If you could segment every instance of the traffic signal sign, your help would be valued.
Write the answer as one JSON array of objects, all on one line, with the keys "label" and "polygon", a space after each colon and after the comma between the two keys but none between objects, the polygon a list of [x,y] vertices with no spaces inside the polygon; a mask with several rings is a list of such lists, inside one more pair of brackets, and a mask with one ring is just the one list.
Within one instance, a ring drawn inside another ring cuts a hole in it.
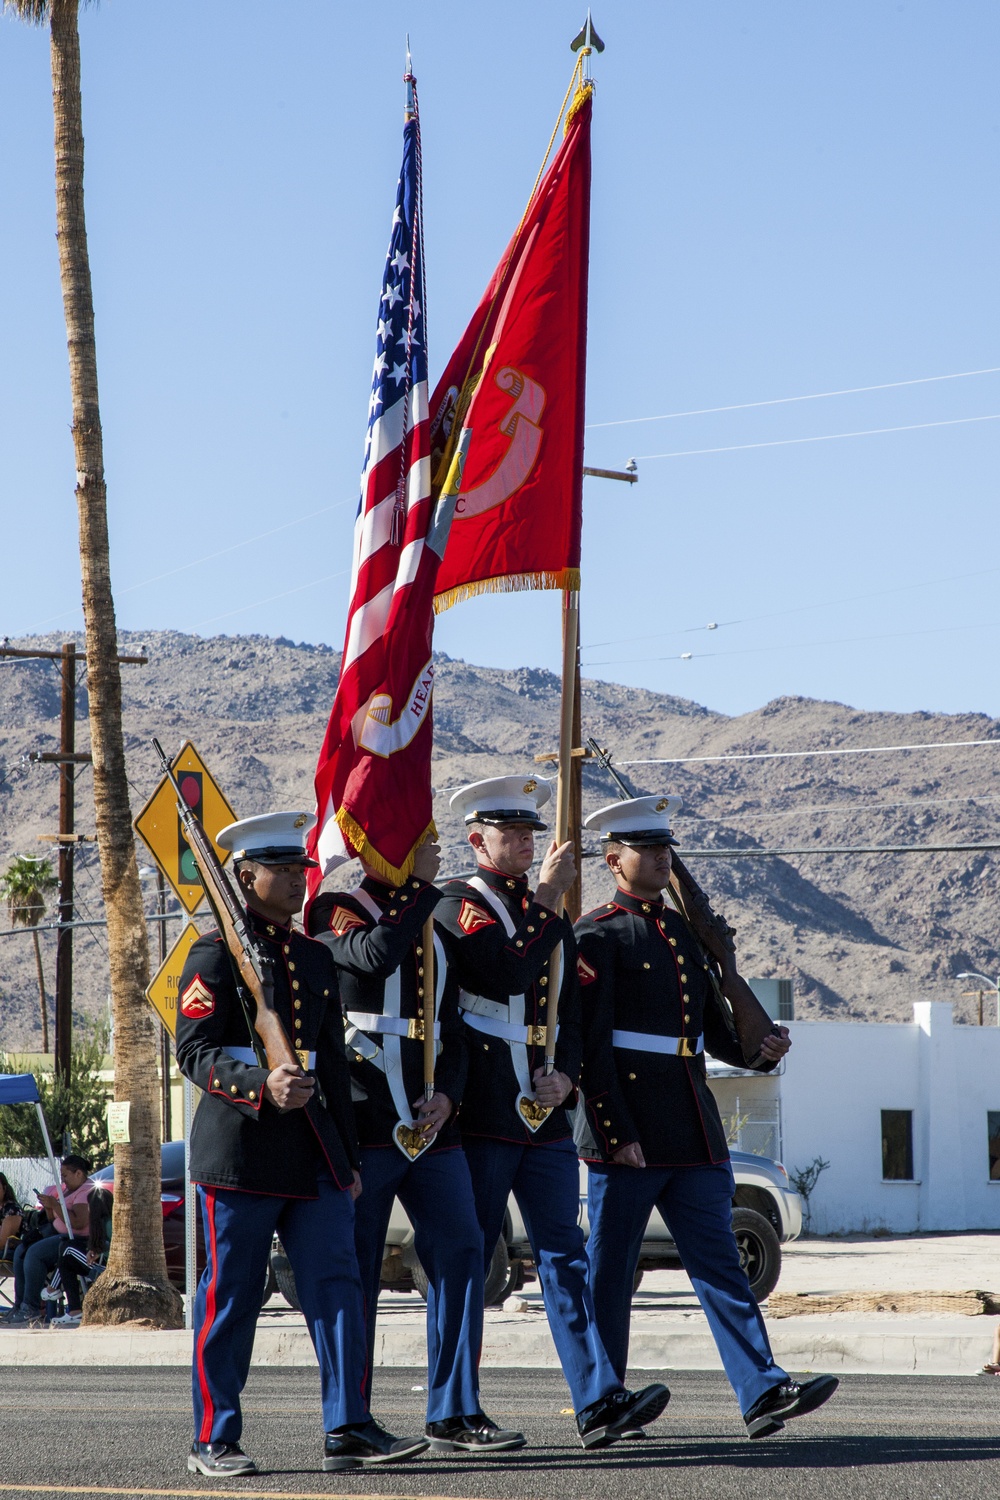
[{"label": "traffic signal sign", "polygon": [[[134,827],[149,849],[153,857],[187,912],[194,913],[204,896],[203,886],[177,810],[176,794],[165,776],[134,822]],[[213,842],[220,829],[237,820],[237,816],[192,744],[187,741],[171,764],[185,802],[196,814]],[[230,856],[229,852],[215,844],[216,853],[223,865]]]},{"label": "traffic signal sign", "polygon": [[[203,822],[203,773],[188,770],[181,773],[178,778],[182,799],[198,819]],[[202,884],[193,852],[187,841],[182,820],[178,814],[177,819],[178,843],[178,867],[181,878],[192,885]]]}]

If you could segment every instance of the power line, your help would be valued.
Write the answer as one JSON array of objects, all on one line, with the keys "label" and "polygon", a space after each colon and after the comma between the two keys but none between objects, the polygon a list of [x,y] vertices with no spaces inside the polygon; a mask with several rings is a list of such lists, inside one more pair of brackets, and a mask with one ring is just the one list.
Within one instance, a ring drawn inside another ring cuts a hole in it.
[{"label": "power line", "polygon": [[799,650],[843,644],[859,644],[890,639],[899,639],[930,634],[952,633],[970,630],[982,630],[1000,627],[999,622],[979,622],[962,625],[942,626],[916,630],[878,633],[864,636],[800,642],[708,652],[688,652],[640,658],[610,659],[581,663],[581,668],[589,669],[600,666],[650,662],[681,661],[748,654],[760,654],[776,651]]},{"label": "power line", "polygon": [[349,573],[350,569],[344,569],[331,575],[327,575],[283,592],[263,599],[256,599],[248,604],[218,615],[196,622],[190,629],[198,629],[202,626],[224,619],[230,618],[235,615],[265,604],[288,597],[320,584],[345,576]]},{"label": "power line", "polygon": [[950,419],[874,429],[868,429],[813,436],[689,450],[679,450],[651,455],[637,455],[637,461],[649,461],[686,456],[693,456],[814,443],[872,435],[879,435],[991,421],[1000,419],[1000,413],[954,419]]},{"label": "power line", "polygon": [[712,622],[694,627],[686,627],[664,632],[654,632],[634,637],[613,639],[581,646],[581,650],[601,649],[616,644],[625,644],[637,641],[663,639],[675,635],[710,631],[733,626],[792,615],[816,609],[841,607],[846,604],[893,595],[900,592],[931,587],[939,588],[946,584],[996,574],[1000,569],[993,567],[987,569],[945,577],[936,577],[925,580],[897,585],[889,589],[843,597],[839,599],[816,602],[748,617]]},{"label": "power line", "polygon": [[[353,498],[329,505],[259,534],[244,538],[229,546],[198,558],[185,562],[170,570],[125,587],[113,589],[116,600],[124,595],[159,582],[207,562],[217,559],[317,517],[356,503]],[[40,622],[38,622],[21,633],[28,635],[48,624],[61,620],[71,610],[67,609]],[[80,606],[72,606],[75,611]]]},{"label": "power line", "polygon": [[[788,808],[771,808],[761,805],[718,817],[698,816],[698,824],[711,823],[727,824],[745,819],[778,818],[812,815],[819,813],[843,815],[904,809],[915,811],[933,807],[964,805],[977,807],[1000,802],[1000,796],[967,796],[934,799],[915,797],[899,802],[874,801],[846,802],[842,801],[834,804],[812,804]],[[678,821],[689,815],[678,813]]]},{"label": "power line", "polygon": [[647,423],[651,422],[781,405],[926,384],[999,373],[1000,366],[983,369],[929,377],[925,377],[790,397],[740,403],[651,416],[592,423],[587,424],[588,429],[604,428]]},{"label": "power line", "polygon": [[894,854],[958,852],[967,853],[1000,851],[1000,843],[964,844],[869,846],[835,846],[808,848],[768,849],[684,849],[683,858],[756,858],[818,855],[890,853]]},{"label": "power line", "polygon": [[616,763],[622,766],[660,765],[769,760],[787,758],[800,758],[908,752],[912,751],[980,747],[1000,748],[1000,737],[990,739],[953,742],[933,742],[905,745],[824,748],[812,750],[738,753],[716,755],[624,760]]}]

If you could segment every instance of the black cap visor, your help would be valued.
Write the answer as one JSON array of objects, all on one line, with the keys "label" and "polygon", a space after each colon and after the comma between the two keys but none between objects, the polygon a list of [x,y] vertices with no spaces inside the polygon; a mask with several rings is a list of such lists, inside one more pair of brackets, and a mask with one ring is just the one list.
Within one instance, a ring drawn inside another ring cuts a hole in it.
[{"label": "black cap visor", "polygon": [[235,852],[235,860],[250,860],[263,865],[296,864],[312,868],[319,867],[318,861],[307,856],[300,847],[282,847],[270,846],[259,850],[247,849]]},{"label": "black cap visor", "polygon": [[603,834],[601,843],[616,843],[631,847],[668,846],[677,846],[678,842],[672,835],[662,830],[633,830]]},{"label": "black cap visor", "polygon": [[522,809],[502,810],[484,811],[474,810],[465,817],[466,824],[479,823],[487,823],[492,825],[515,824],[523,825],[539,831],[546,831],[547,825],[538,818],[537,814],[532,814]]}]

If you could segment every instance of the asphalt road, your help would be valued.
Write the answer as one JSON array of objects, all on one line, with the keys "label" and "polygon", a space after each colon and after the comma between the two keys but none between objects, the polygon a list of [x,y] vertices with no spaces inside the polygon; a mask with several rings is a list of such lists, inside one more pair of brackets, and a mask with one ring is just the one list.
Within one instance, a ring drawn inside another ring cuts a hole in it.
[{"label": "asphalt road", "polygon": [[[787,1427],[784,1435],[750,1444],[723,1376],[708,1372],[671,1373],[673,1400],[649,1439],[588,1455],[579,1446],[565,1388],[558,1374],[542,1370],[483,1372],[483,1404],[497,1420],[523,1428],[531,1445],[517,1454],[486,1461],[424,1459],[359,1475],[319,1473],[322,1437],[316,1372],[310,1370],[253,1368],[246,1391],[244,1445],[262,1467],[258,1477],[221,1484],[186,1473],[190,1420],[187,1373],[176,1369],[0,1369],[0,1495],[58,1494],[187,1496],[214,1493],[329,1500],[336,1496],[424,1496],[495,1500],[652,1500],[703,1497],[707,1500],[839,1500],[981,1499],[996,1492],[1000,1451],[1000,1380],[965,1378],[848,1377],[826,1408]],[[375,1413],[398,1434],[422,1428],[422,1371],[377,1370]]]}]

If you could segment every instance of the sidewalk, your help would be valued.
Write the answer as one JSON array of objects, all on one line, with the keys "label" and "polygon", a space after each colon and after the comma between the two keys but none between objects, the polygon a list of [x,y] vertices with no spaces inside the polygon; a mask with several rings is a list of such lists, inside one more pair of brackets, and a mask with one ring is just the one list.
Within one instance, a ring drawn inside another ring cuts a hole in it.
[{"label": "sidewalk", "polygon": [[[987,1317],[811,1314],[768,1321],[775,1358],[795,1372],[974,1375],[989,1355],[996,1319]],[[779,1289],[784,1292],[901,1291],[982,1289],[1000,1294],[1000,1233],[878,1239],[808,1240],[786,1246]],[[634,1300],[630,1364],[640,1369],[720,1369],[717,1353],[687,1276],[680,1271],[647,1273]],[[0,1333],[0,1355],[8,1365],[187,1365],[192,1357],[190,1332],[79,1330]],[[486,1368],[553,1368],[557,1364],[536,1281],[503,1308],[487,1310],[482,1363]],[[416,1294],[381,1294],[376,1362],[384,1366],[423,1367],[425,1305]],[[255,1365],[311,1365],[315,1362],[303,1321],[276,1296],[261,1314],[254,1354]]]}]

